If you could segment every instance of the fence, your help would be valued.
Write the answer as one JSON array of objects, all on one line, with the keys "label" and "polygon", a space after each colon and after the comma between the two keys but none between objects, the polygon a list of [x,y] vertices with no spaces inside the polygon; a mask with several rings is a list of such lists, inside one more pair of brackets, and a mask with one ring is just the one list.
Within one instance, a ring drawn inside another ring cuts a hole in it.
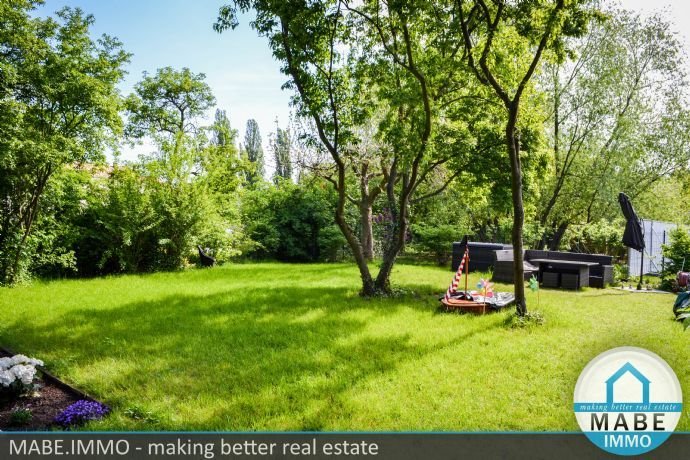
[{"label": "fence", "polygon": [[[662,245],[667,243],[669,232],[678,225],[666,222],[647,220],[642,220],[645,241],[643,274],[659,274],[663,271],[665,262],[662,253]],[[639,276],[640,270],[641,255],[638,251],[628,248],[628,276]]]}]

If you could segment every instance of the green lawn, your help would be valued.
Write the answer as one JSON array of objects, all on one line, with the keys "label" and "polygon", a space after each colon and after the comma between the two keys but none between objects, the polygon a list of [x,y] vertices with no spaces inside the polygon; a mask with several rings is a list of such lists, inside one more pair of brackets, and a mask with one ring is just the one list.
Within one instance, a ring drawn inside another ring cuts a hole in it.
[{"label": "green lawn", "polygon": [[[397,286],[415,292],[401,299],[365,300],[358,297],[358,273],[351,264],[299,265],[268,263],[229,266],[175,273],[42,283],[11,289],[0,289],[0,344],[44,360],[50,371],[114,407],[113,415],[89,428],[104,430],[579,430],[572,412],[572,394],[579,372],[592,357],[609,348],[627,345],[647,348],[663,357],[676,371],[686,395],[690,395],[690,338],[674,320],[671,311],[674,296],[589,289],[579,293],[543,290],[539,310],[546,316],[546,325],[526,330],[506,327],[509,312],[478,317],[437,312],[437,295],[446,288],[452,274],[444,268],[397,265],[393,278]],[[682,417],[678,430],[690,430],[688,417]],[[530,309],[537,309],[537,295],[529,293]],[[479,276],[470,279],[473,287]]]}]

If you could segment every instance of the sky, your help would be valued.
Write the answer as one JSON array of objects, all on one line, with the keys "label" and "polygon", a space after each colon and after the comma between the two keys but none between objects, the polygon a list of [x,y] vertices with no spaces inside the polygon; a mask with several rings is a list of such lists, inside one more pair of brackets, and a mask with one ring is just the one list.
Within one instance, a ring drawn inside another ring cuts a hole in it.
[{"label": "sky", "polygon": [[[42,16],[51,14],[65,6],[78,7],[96,18],[92,30],[95,37],[106,33],[118,38],[126,51],[133,54],[127,69],[128,73],[120,88],[124,95],[131,93],[135,84],[142,79],[142,72],[155,73],[156,69],[167,66],[179,69],[187,66],[193,73],[203,73],[217,100],[217,108],[227,110],[233,128],[239,131],[240,141],[244,138],[247,120],[254,117],[259,124],[265,152],[268,152],[268,135],[276,129],[276,117],[282,129],[288,125],[290,113],[290,93],[280,89],[286,78],[280,71],[280,64],[273,59],[266,40],[257,36],[256,32],[249,27],[249,17],[242,17],[238,28],[219,34],[211,28],[218,15],[218,8],[225,2],[217,0],[48,0],[36,13]],[[133,148],[123,147],[123,159],[134,160],[138,153],[145,153],[153,148],[146,145]],[[211,123],[214,111],[210,111],[206,120]]]},{"label": "sky", "polygon": [[[128,73],[120,88],[124,95],[129,94],[145,70],[153,74],[157,68],[168,66],[179,69],[186,66],[194,73],[203,73],[217,100],[217,107],[227,111],[233,128],[238,129],[240,141],[244,136],[247,120],[254,117],[259,124],[265,152],[269,153],[268,144],[269,133],[276,131],[275,119],[283,129],[289,122],[290,111],[289,102],[291,94],[289,90],[280,90],[287,77],[280,72],[280,65],[272,56],[265,38],[260,38],[249,26],[250,17],[242,17],[238,28],[219,34],[211,29],[223,0],[47,0],[37,13],[41,15],[51,14],[65,6],[78,7],[93,15],[96,21],[92,30],[95,37],[105,33],[120,38],[125,50],[133,54],[127,69]],[[620,0],[621,7],[647,14],[665,7],[669,19],[673,22],[679,35],[687,54],[690,49],[690,3],[686,0]],[[145,144],[133,148],[123,147],[123,160],[134,160],[138,153],[145,153],[153,148]],[[271,167],[271,156],[266,154],[267,166]],[[210,122],[213,115],[211,111],[206,119]],[[690,75],[690,65],[685,65]]]}]

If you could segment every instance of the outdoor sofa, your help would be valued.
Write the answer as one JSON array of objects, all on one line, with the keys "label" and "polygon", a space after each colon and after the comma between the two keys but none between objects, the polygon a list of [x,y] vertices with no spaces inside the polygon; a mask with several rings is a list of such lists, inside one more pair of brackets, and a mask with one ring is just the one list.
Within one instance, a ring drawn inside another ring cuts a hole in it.
[{"label": "outdoor sofa", "polygon": [[[497,243],[471,242],[467,242],[469,249],[469,256],[470,260],[469,267],[469,272],[478,271],[488,271],[494,264],[494,251],[512,248],[513,245]],[[455,242],[452,246],[452,256],[451,271],[456,272],[465,252],[466,243],[460,242]]]},{"label": "outdoor sofa", "polygon": [[[525,279],[538,274],[539,268],[538,263],[531,263],[531,260],[546,259],[575,262],[588,262],[594,264],[589,267],[589,277],[587,286],[601,288],[613,282],[613,257],[607,255],[538,250],[525,250],[523,254]],[[513,249],[494,251],[493,280],[498,282],[513,283]],[[548,287],[556,287],[557,282],[553,273],[548,271],[543,273],[542,283]],[[570,285],[564,277],[562,287],[571,288],[577,288],[576,284]]]}]

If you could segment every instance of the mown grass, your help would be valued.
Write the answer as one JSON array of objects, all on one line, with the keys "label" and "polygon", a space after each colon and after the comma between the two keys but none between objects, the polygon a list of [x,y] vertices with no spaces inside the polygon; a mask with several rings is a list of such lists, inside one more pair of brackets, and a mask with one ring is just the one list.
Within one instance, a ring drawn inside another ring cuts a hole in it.
[{"label": "mown grass", "polygon": [[[675,370],[686,394],[690,394],[689,337],[672,318],[673,296],[590,289],[578,293],[542,289],[538,308],[546,318],[546,325],[527,329],[512,329],[506,325],[510,312],[479,317],[439,313],[437,295],[446,288],[452,273],[443,268],[399,265],[392,276],[397,286],[415,294],[393,299],[365,300],[357,295],[359,279],[355,267],[344,264],[300,265],[265,263],[238,265],[176,273],[51,282],[0,291],[0,344],[42,359],[57,375],[114,407],[112,416],[88,428],[107,430],[578,430],[572,411],[572,394],[578,375],[587,362],[602,351],[618,346],[640,346],[661,355]],[[690,430],[690,420],[684,415],[678,429]],[[530,308],[537,309],[536,294],[528,293]],[[474,275],[469,282],[474,286],[480,275]]]}]

